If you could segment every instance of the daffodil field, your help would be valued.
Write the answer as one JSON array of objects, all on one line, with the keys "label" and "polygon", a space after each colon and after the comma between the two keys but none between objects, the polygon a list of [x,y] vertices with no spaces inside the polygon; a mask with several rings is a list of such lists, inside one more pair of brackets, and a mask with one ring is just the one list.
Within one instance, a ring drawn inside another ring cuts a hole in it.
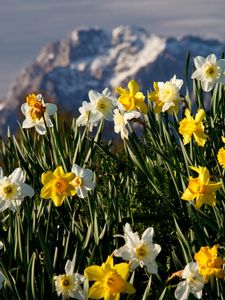
[{"label": "daffodil field", "polygon": [[[187,57],[185,82],[175,75],[166,82],[149,82],[149,91],[141,91],[138,82],[134,79],[130,80],[127,86],[117,87],[112,91],[104,87],[102,92],[92,90],[87,93],[89,101],[84,101],[79,109],[80,115],[68,125],[59,114],[61,109],[40,94],[28,94],[21,108],[24,118],[16,136],[8,131],[7,136],[0,139],[0,299],[103,299],[107,300],[132,299],[140,300],[151,299],[206,299],[225,300],[225,184],[225,59],[217,59],[213,53],[207,57]],[[105,139],[110,127],[113,134],[113,140]],[[120,138],[120,144],[113,142],[115,136]]]}]

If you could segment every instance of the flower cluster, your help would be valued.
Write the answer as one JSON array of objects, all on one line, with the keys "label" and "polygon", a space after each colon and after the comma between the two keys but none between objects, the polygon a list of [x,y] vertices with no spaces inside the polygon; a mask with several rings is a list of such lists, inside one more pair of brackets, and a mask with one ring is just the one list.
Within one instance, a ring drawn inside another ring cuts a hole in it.
[{"label": "flower cluster", "polygon": [[184,280],[179,283],[175,291],[175,298],[178,300],[184,300],[188,299],[190,293],[192,293],[196,298],[201,299],[202,297],[202,292],[204,285],[208,282],[210,277],[214,276],[220,279],[225,278],[225,272],[222,268],[222,266],[225,262],[225,260],[221,259],[218,255],[218,249],[219,245],[215,245],[211,248],[207,247],[201,247],[201,249],[195,254],[194,258],[197,262],[192,262],[187,264],[184,269],[181,273],[181,276]]}]

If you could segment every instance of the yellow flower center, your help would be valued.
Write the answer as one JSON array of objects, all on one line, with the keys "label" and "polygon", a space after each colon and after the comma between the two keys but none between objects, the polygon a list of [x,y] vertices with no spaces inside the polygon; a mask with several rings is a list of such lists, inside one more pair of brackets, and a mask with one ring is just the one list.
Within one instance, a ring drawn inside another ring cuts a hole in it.
[{"label": "yellow flower center", "polygon": [[210,81],[212,81],[219,77],[220,73],[220,69],[216,64],[212,64],[206,63],[204,67],[203,68],[203,73],[206,78]]},{"label": "yellow flower center", "polygon": [[80,187],[82,185],[83,181],[84,180],[80,177],[78,176],[77,175],[73,181],[73,185],[76,187]]},{"label": "yellow flower center", "polygon": [[30,108],[29,112],[30,116],[33,120],[39,120],[43,117],[46,110],[46,108],[42,102],[42,98],[38,98],[38,96],[34,94],[32,94],[26,97],[26,101],[28,105]]},{"label": "yellow flower center", "polygon": [[194,179],[190,179],[188,187],[190,191],[194,194],[204,194],[205,192],[205,185],[201,184],[201,182],[199,178],[192,178]]},{"label": "yellow flower center", "polygon": [[3,183],[0,187],[0,194],[3,198],[5,200],[12,200],[18,191],[18,186],[15,184],[9,181],[5,182],[7,183]]},{"label": "yellow flower center", "polygon": [[160,86],[159,93],[159,99],[164,103],[173,101],[177,99],[179,95],[176,87],[173,83],[169,82],[166,82],[161,88]]},{"label": "yellow flower center", "polygon": [[58,178],[60,179],[56,179],[55,182],[54,187],[57,193],[62,194],[66,192],[67,192],[68,188],[68,182],[62,178]]},{"label": "yellow flower center", "polygon": [[148,253],[147,248],[145,244],[141,244],[143,245],[137,247],[136,250],[136,255],[139,260],[142,260],[147,254]]},{"label": "yellow flower center", "polygon": [[111,110],[112,109],[112,105],[108,99],[104,97],[103,97],[99,99],[96,106],[96,109],[101,112],[104,113]]},{"label": "yellow flower center", "polygon": [[55,277],[55,278],[57,289],[61,294],[62,292],[63,297],[69,295],[69,291],[74,291],[74,290],[76,287],[77,283],[73,276],[72,275],[68,275],[64,274],[65,275],[60,275]]},{"label": "yellow flower center", "polygon": [[109,292],[109,293],[113,295],[124,292],[125,290],[125,282],[123,278],[115,271],[110,271],[107,275],[105,281],[106,288]]}]

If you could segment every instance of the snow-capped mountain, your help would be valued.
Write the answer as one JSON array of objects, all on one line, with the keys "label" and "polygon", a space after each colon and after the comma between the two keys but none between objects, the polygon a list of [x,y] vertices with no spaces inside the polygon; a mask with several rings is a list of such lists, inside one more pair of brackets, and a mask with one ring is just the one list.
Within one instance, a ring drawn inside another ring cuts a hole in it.
[{"label": "snow-capped mountain", "polygon": [[178,78],[184,78],[186,57],[189,50],[192,57],[198,55],[206,56],[211,53],[215,53],[219,58],[225,50],[225,43],[215,40],[204,40],[200,38],[188,36],[179,39],[173,38],[164,38],[148,33],[143,29],[124,26],[121,26],[114,29],[110,32],[97,28],[79,28],[73,31],[67,38],[48,45],[44,47],[34,62],[22,71],[2,101],[0,101],[0,131],[4,132],[8,125],[13,129],[15,128],[17,119],[21,120],[20,105],[24,102],[26,94],[35,93],[44,93],[46,102],[56,102],[60,110],[64,109],[70,112],[74,115],[78,115],[78,108],[81,104],[83,100],[88,100],[88,91],[91,89],[102,91],[106,86],[112,89],[116,86],[125,86],[130,79],[136,79],[140,85],[143,92],[151,88],[154,81],[164,81],[169,80],[175,73]]}]

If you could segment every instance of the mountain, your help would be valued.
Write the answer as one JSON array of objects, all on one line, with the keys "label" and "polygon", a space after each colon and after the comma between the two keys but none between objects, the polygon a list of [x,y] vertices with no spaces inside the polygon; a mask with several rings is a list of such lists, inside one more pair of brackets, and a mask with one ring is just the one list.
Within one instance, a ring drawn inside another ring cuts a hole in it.
[{"label": "mountain", "polygon": [[121,26],[108,31],[98,28],[79,28],[75,30],[66,38],[45,46],[32,64],[24,69],[13,84],[4,98],[0,103],[0,128],[1,132],[5,132],[8,125],[13,129],[17,127],[16,119],[22,120],[22,116],[19,108],[24,101],[26,95],[32,93],[44,93],[46,102],[56,102],[60,110],[65,110],[70,112],[74,115],[78,115],[78,108],[84,100],[88,100],[88,91],[91,89],[102,91],[106,86],[112,89],[117,85],[125,86],[130,79],[136,79],[141,87],[142,91],[146,91],[152,88],[153,81],[164,81],[169,80],[175,73],[178,78],[184,78],[186,57],[189,50],[192,57],[199,55],[204,56],[214,52],[219,58],[225,50],[225,43],[217,40],[205,40],[198,37],[188,36],[181,38],[165,38],[147,33],[144,29],[133,27]]}]

